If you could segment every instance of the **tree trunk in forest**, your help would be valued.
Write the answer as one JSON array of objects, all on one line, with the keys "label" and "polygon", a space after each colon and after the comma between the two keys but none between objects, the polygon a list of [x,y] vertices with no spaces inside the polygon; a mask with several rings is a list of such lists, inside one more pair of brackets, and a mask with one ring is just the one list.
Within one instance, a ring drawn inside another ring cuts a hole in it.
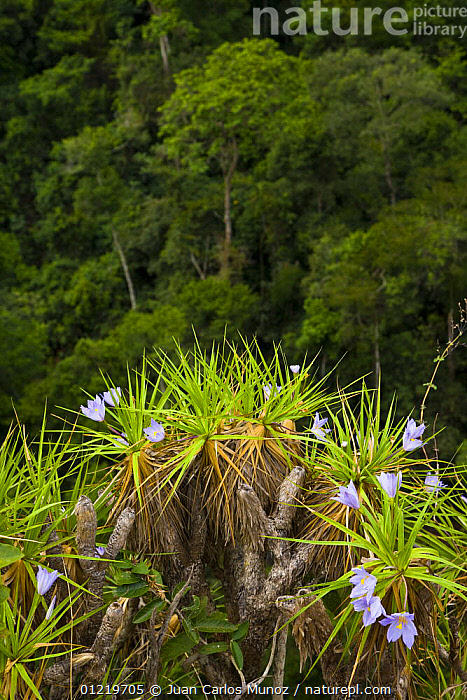
[{"label": "tree trunk in forest", "polygon": [[236,141],[234,138],[231,145],[232,151],[228,167],[223,166],[224,180],[224,238],[223,247],[221,255],[221,259],[220,276],[228,278],[230,271],[230,260],[232,237],[231,202],[231,195],[232,179],[236,169],[238,161],[238,150]]},{"label": "tree trunk in forest", "polygon": [[194,254],[190,250],[190,259],[196,270],[201,280],[205,280],[206,278],[205,272],[204,272]]},{"label": "tree trunk in forest", "polygon": [[[130,305],[132,310],[136,309],[136,298],[133,284],[130,273],[125,254],[119,240],[115,229],[113,225],[111,225],[111,230],[113,242],[116,250],[119,256],[129,293],[130,299]],[[98,170],[96,177],[99,188],[103,187],[101,172]]]},{"label": "tree trunk in forest", "polygon": [[170,47],[169,40],[167,35],[162,35],[159,40],[160,44],[160,49],[163,66],[164,73],[166,77],[170,76],[170,68],[169,61],[168,57],[170,52]]},{"label": "tree trunk in forest", "polygon": [[392,174],[392,167],[389,152],[389,140],[384,133],[384,126],[387,119],[383,107],[383,98],[381,90],[381,86],[377,83],[376,86],[376,90],[378,98],[378,109],[381,118],[381,122],[383,126],[379,136],[379,141],[380,143],[384,161],[384,167],[385,177],[390,193],[392,207],[396,206],[397,198],[397,193]]},{"label": "tree trunk in forest", "polygon": [[[165,33],[159,37],[159,43],[162,62],[163,66],[163,70],[166,77],[170,77],[170,65],[169,63],[170,45],[168,37]],[[162,13],[160,8],[155,6],[153,2],[149,2],[149,6],[152,14],[155,16],[160,17]]]},{"label": "tree trunk in forest", "polygon": [[123,270],[129,293],[131,309],[133,310],[137,308],[135,293],[133,284],[129,269],[124,252],[119,241],[117,234],[114,228],[112,226],[112,234],[114,245],[116,249],[120,259]]}]

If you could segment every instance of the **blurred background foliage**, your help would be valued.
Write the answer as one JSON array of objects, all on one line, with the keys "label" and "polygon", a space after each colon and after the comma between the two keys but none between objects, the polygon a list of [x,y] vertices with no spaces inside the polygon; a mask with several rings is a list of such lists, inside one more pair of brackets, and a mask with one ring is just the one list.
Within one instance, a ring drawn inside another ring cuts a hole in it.
[{"label": "blurred background foliage", "polygon": [[[439,346],[446,344],[459,301],[465,297],[467,214],[467,56],[460,39],[453,36],[390,36],[376,20],[372,36],[280,35],[252,37],[252,8],[258,4],[247,0],[51,0],[4,0],[0,9],[0,389],[0,423],[4,432],[13,415],[11,399],[32,430],[40,425],[44,404],[79,407],[82,386],[92,393],[100,388],[99,366],[119,384],[130,366],[155,345],[171,352],[175,336],[185,348],[193,342],[193,325],[203,347],[224,336],[256,335],[266,355],[280,339],[291,363],[319,351],[322,376],[344,356],[336,373],[341,384],[371,371],[374,385],[381,372],[383,396],[388,403],[396,390],[400,417],[419,404]],[[441,365],[425,416],[438,429],[448,426],[438,440],[452,457],[467,433],[465,390],[467,359],[462,347]],[[290,2],[273,3],[284,22]],[[343,25],[353,2],[342,0]],[[435,17],[430,23],[457,23]]]}]

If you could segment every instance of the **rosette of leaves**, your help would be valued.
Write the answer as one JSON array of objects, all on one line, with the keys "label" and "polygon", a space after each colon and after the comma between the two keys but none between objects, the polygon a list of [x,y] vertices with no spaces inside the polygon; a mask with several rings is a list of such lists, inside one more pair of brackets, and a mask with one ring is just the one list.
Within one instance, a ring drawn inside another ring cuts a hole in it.
[{"label": "rosette of leaves", "polygon": [[29,612],[36,592],[36,566],[44,561],[44,553],[49,554],[57,547],[62,554],[62,544],[66,547],[66,538],[58,542],[56,530],[63,527],[72,509],[69,503],[62,500],[63,484],[66,478],[72,476],[75,480],[73,494],[77,492],[82,484],[79,474],[80,466],[63,433],[54,435],[53,441],[49,442],[44,419],[41,431],[35,442],[31,444],[18,428],[9,434],[0,449],[0,514],[1,530],[0,541],[5,542],[0,546],[19,553],[3,565],[3,584],[9,587],[10,601],[15,600],[21,609]]},{"label": "rosette of leaves", "polygon": [[[365,500],[377,510],[380,499],[380,488],[376,477],[383,472],[397,473],[406,472],[411,468],[422,467],[426,469],[427,461],[422,457],[418,459],[409,458],[402,448],[403,422],[396,424],[394,418],[395,407],[393,402],[384,421],[381,415],[379,390],[369,391],[364,383],[358,396],[353,396],[354,409],[350,406],[350,398],[341,393],[341,405],[339,413],[334,413],[328,407],[329,425],[333,427],[324,440],[313,437],[312,426],[306,434],[307,438],[308,488],[304,495],[304,506],[301,517],[300,538],[314,542],[310,552],[310,561],[317,574],[328,580],[347,571],[355,565],[363,554],[352,546],[352,535],[343,533],[342,526],[350,533],[362,534],[360,509],[351,507],[333,499],[338,495],[340,487],[346,488],[352,480],[361,503]],[[335,542],[344,546],[328,547],[330,542]]]},{"label": "rosette of leaves", "polygon": [[[340,663],[345,671],[345,683],[367,682],[403,688],[409,698],[418,698],[418,685],[429,664],[448,667],[464,681],[462,649],[457,648],[457,661],[449,652],[450,645],[454,655],[453,637],[449,627],[450,622],[449,603],[454,600],[464,605],[467,600],[467,587],[465,583],[465,559],[461,564],[454,549],[443,539],[441,527],[436,522],[438,513],[445,513],[453,493],[428,492],[417,475],[409,475],[404,489],[391,499],[381,488],[376,498],[376,487],[370,499],[365,489],[360,491],[361,504],[357,531],[338,521],[333,522],[343,537],[331,539],[326,546],[330,549],[349,549],[349,563],[362,565],[377,581],[372,595],[379,596],[386,614],[409,612],[413,615],[417,633],[412,649],[407,649],[402,638],[393,643],[387,641],[387,629],[376,620],[367,626],[362,626],[362,614],[354,610],[350,597],[350,572],[346,571],[338,579],[315,588],[311,606],[332,592],[333,628],[315,661],[322,660],[339,641],[343,645]],[[294,617],[305,615],[310,605],[297,610]]]},{"label": "rosette of leaves", "polygon": [[[459,595],[452,589],[442,595],[439,610],[437,632],[437,643],[432,643],[428,648],[425,668],[416,675],[421,698],[435,691],[448,694],[448,687],[454,700],[460,700],[465,692],[465,683],[467,683],[467,599]],[[467,589],[467,500],[465,490],[467,466],[447,464],[443,468],[443,479],[448,478],[454,486],[449,492],[439,490],[435,495],[434,516],[429,527],[421,531],[417,539],[422,547],[429,547],[444,561],[449,563],[445,568],[445,574],[456,570],[455,582]],[[462,685],[457,685],[458,681],[462,681]]]},{"label": "rosette of leaves", "polygon": [[[107,510],[107,525],[111,526],[126,508],[136,509],[137,517],[129,539],[129,546],[136,548],[140,551],[153,553],[163,551],[168,542],[162,531],[155,531],[153,525],[161,515],[158,472],[161,465],[176,458],[187,444],[177,443],[174,450],[173,432],[166,424],[164,442],[149,442],[143,431],[151,423],[146,414],[160,418],[166,405],[170,391],[162,387],[162,374],[158,375],[154,381],[150,381],[147,362],[144,356],[141,369],[132,373],[128,370],[128,382],[126,390],[117,389],[110,379],[102,376],[108,394],[115,398],[114,405],[106,404],[104,419],[86,428],[81,428],[84,443],[77,448],[80,455],[86,455],[96,463],[101,488],[96,503],[96,508]],[[161,461],[157,456],[163,450],[165,456]],[[170,486],[167,481],[167,496],[170,491]]]},{"label": "rosette of leaves", "polygon": [[[100,499],[114,498],[109,523],[126,507],[133,507],[138,512],[129,545],[149,555],[178,551],[189,562],[190,552],[183,555],[194,529],[199,528],[200,516],[212,542],[234,542],[240,523],[251,523],[252,514],[244,512],[244,505],[238,498],[238,487],[245,485],[254,489],[265,512],[270,512],[278,488],[285,476],[301,459],[300,435],[295,431],[295,421],[322,407],[327,398],[323,388],[324,379],[315,383],[308,380],[311,365],[296,375],[287,368],[283,357],[277,347],[271,362],[266,361],[256,345],[244,342],[241,350],[234,346],[214,346],[210,352],[203,352],[197,344],[191,352],[183,352],[178,345],[176,361],[159,351],[122,393],[118,406],[106,410],[106,419],[112,420],[113,433],[102,436],[102,430],[91,430],[91,440],[87,439],[86,450],[94,450],[94,455],[110,455],[125,450],[126,455],[116,466],[118,472]],[[142,431],[152,418],[164,426],[165,436],[161,442],[147,443]],[[125,448],[114,436],[117,430],[129,444]],[[277,388],[268,396],[264,389],[268,384]],[[149,372],[157,379],[151,384]]]},{"label": "rosette of leaves", "polygon": [[[171,531],[176,527],[189,533],[194,511],[203,513],[210,538],[215,542],[234,542],[239,523],[249,520],[247,514],[240,515],[243,506],[238,496],[239,487],[245,485],[254,489],[265,512],[269,512],[274,503],[278,488],[287,474],[301,459],[300,437],[295,431],[295,421],[324,405],[323,380],[315,384],[307,381],[309,367],[296,377],[284,365],[284,359],[277,348],[271,361],[266,361],[255,344],[245,344],[241,352],[234,346],[214,347],[208,354],[196,346],[192,352],[185,354],[179,349],[176,363],[161,353],[153,369],[164,376],[164,383],[170,391],[170,405],[161,412],[170,427],[170,439],[150,458],[159,487],[153,498],[161,512],[158,521],[162,530]],[[268,397],[265,393],[264,387],[269,384],[277,388]]]},{"label": "rosette of leaves", "polygon": [[[2,572],[2,584],[0,588],[0,696],[9,700],[38,698],[43,675],[47,664],[67,655],[75,648],[76,639],[71,630],[87,617],[79,616],[81,589],[62,566],[73,535],[66,532],[66,522],[73,507],[70,503],[83,484],[79,471],[81,465],[64,434],[56,434],[49,440],[44,420],[41,431],[35,441],[28,441],[23,430],[12,430],[0,448],[0,568]],[[38,577],[39,566],[50,572],[56,566],[61,569],[62,577],[52,576],[53,584],[41,592]],[[64,495],[63,481],[72,474],[75,480],[74,490]]]}]

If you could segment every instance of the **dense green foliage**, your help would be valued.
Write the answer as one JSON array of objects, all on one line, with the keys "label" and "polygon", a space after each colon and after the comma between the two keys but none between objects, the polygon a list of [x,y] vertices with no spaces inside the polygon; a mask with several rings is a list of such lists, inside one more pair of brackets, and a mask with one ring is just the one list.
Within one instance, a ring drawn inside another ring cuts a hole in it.
[{"label": "dense green foliage", "polygon": [[[45,396],[51,405],[79,405],[81,385],[95,393],[100,385],[99,366],[120,382],[127,362],[136,363],[144,346],[170,348],[172,335],[191,345],[193,325],[203,346],[227,334],[256,334],[266,353],[281,338],[290,360],[321,351],[322,375],[345,355],[338,371],[342,383],[360,374],[381,372],[387,402],[396,388],[401,416],[420,402],[438,346],[447,342],[450,324],[465,293],[467,182],[467,96],[466,57],[460,38],[387,34],[379,22],[372,36],[252,36],[252,4],[245,0],[220,0],[212,4],[191,0],[4,0],[0,10],[0,281],[3,303],[0,315],[0,420],[4,428],[12,417],[11,396],[22,418],[34,427],[40,423]],[[467,432],[464,391],[466,360],[459,351],[442,364],[425,416],[430,422],[441,411],[444,447],[452,455]]]}]

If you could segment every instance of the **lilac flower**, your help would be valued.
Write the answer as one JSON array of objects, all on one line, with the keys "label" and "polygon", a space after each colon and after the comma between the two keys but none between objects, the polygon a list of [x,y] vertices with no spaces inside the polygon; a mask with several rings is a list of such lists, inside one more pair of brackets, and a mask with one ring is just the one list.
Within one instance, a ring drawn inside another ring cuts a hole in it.
[{"label": "lilac flower", "polygon": [[159,423],[157,423],[152,417],[150,426],[143,431],[148,440],[152,442],[158,442],[164,439],[165,433],[163,426]]},{"label": "lilac flower", "polygon": [[351,570],[356,573],[349,579],[350,583],[355,584],[350,594],[350,598],[359,598],[364,596],[368,599],[372,597],[378,579],[373,575],[369,573],[362,567],[355,567]]},{"label": "lilac flower", "polygon": [[127,440],[124,438],[128,437],[126,433],[121,433],[122,437],[117,437],[113,439],[114,444],[117,446],[118,446],[121,444],[125,446],[129,446],[129,444]]},{"label": "lilac flower", "polygon": [[100,557],[103,556],[103,555],[105,551],[105,547],[99,546],[97,546],[96,549],[96,555]]},{"label": "lilac flower", "polygon": [[413,621],[415,615],[405,612],[388,615],[382,620],[380,620],[380,624],[384,626],[389,626],[387,632],[387,641],[392,642],[398,640],[401,636],[404,643],[409,649],[412,647],[415,636],[418,634]]},{"label": "lilac flower", "polygon": [[45,618],[47,620],[49,620],[52,615],[55,606],[56,600],[57,595],[54,595],[46,613]]},{"label": "lilac flower", "polygon": [[39,565],[38,570],[36,575],[37,585],[37,590],[40,595],[45,595],[50,588],[52,587],[56,580],[61,574],[55,570],[49,571]]},{"label": "lilac flower", "polygon": [[461,496],[461,498],[467,505],[467,496]]},{"label": "lilac flower", "polygon": [[372,596],[368,599],[368,595],[365,595],[352,602],[355,611],[363,611],[363,625],[366,627],[375,622],[377,618],[382,615],[386,615],[386,612],[383,607],[379,596]]},{"label": "lilac flower", "polygon": [[422,435],[425,429],[424,423],[417,427],[415,421],[412,419],[408,419],[407,425],[403,437],[403,449],[406,451],[411,451],[420,447],[423,445],[423,442],[419,439]]},{"label": "lilac flower", "polygon": [[92,420],[99,422],[104,421],[105,415],[105,407],[104,400],[98,395],[96,395],[95,399],[87,401],[87,407],[81,406],[81,410],[84,415]]},{"label": "lilac flower", "polygon": [[394,498],[401,484],[402,480],[402,473],[398,472],[397,474],[384,472],[377,476],[377,478],[382,488],[390,498]]},{"label": "lilac flower", "polygon": [[344,487],[340,486],[338,495],[336,497],[332,497],[331,500],[335,500],[351,508],[360,509],[360,504],[357,492],[355,486],[351,480],[348,486]]},{"label": "lilac flower", "polygon": [[295,374],[299,372],[300,370],[300,365],[291,365],[290,368],[291,372]]},{"label": "lilac flower", "polygon": [[330,428],[325,428],[321,427],[328,421],[328,417],[320,420],[318,411],[314,418],[314,422],[311,431],[317,437],[324,441],[327,441],[325,435],[325,434],[330,432]]},{"label": "lilac flower", "polygon": [[112,388],[108,391],[104,392],[102,396],[103,399],[109,406],[114,407],[119,405],[121,394],[121,387],[115,387],[117,388]]},{"label": "lilac flower", "polygon": [[[270,383],[263,386],[263,388],[264,395],[266,402],[271,397],[272,389],[272,384]],[[275,395],[281,391],[282,387],[282,386],[276,384],[276,389],[272,395],[274,396]]]},{"label": "lilac flower", "polygon": [[434,474],[428,473],[425,479],[425,489],[429,492],[437,491],[442,488],[447,486],[439,479],[438,475]]}]

